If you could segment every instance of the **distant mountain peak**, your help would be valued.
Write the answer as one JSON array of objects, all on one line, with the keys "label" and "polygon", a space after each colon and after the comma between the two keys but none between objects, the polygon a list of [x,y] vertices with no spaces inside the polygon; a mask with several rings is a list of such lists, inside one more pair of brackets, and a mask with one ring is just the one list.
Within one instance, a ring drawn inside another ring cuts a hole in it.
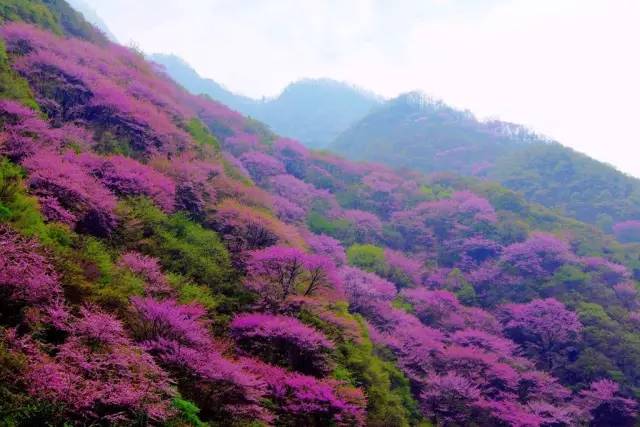
[{"label": "distant mountain peak", "polygon": [[395,98],[395,102],[404,103],[418,107],[422,108],[445,107],[449,108],[442,100],[438,99],[427,94],[425,92],[416,90],[410,92],[404,93]]},{"label": "distant mountain peak", "polygon": [[319,89],[323,92],[328,95],[334,94],[336,92],[349,92],[357,96],[368,98],[377,102],[381,102],[385,99],[383,97],[373,92],[348,82],[327,78],[302,78],[287,85],[283,90],[279,96],[282,96],[289,93],[294,93],[297,91],[309,89]]},{"label": "distant mountain peak", "polygon": [[207,94],[212,98],[229,106],[235,110],[266,123],[276,132],[282,135],[297,139],[307,146],[314,148],[324,148],[353,123],[359,120],[384,101],[382,97],[351,84],[327,78],[306,78],[293,82],[286,86],[278,96],[259,100],[246,97],[235,94],[216,81],[202,77],[185,61],[175,55],[161,54],[154,54],[149,57],[157,63],[165,67],[166,73],[191,92],[197,94]]}]

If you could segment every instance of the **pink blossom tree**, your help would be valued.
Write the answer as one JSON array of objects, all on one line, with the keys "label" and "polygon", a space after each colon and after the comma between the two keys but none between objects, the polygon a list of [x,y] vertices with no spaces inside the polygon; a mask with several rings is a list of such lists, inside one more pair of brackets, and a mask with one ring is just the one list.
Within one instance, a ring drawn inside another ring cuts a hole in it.
[{"label": "pink blossom tree", "polygon": [[2,296],[3,314],[9,315],[11,311],[6,305],[13,304],[24,304],[45,305],[53,300],[58,299],[62,294],[58,276],[53,267],[44,255],[43,249],[34,241],[20,236],[6,225],[0,224],[0,246],[2,250],[0,256],[0,289]]},{"label": "pink blossom tree", "polygon": [[640,220],[627,220],[614,224],[613,229],[614,234],[620,241],[625,242],[635,242],[640,241]]},{"label": "pink blossom tree", "polygon": [[132,159],[121,156],[111,156],[103,159],[87,154],[80,156],[89,168],[90,173],[97,178],[109,189],[120,196],[136,196],[143,195],[149,197],[161,208],[166,212],[171,213],[175,208],[176,188],[174,181],[151,167],[144,165]]},{"label": "pink blossom tree", "polygon": [[579,401],[582,408],[588,412],[591,419],[590,425],[599,426],[630,426],[635,425],[635,421],[637,414],[637,402],[631,399],[623,397],[619,395],[619,385],[611,380],[603,379],[592,383],[589,388],[581,391],[579,397]]},{"label": "pink blossom tree", "polygon": [[143,255],[136,252],[127,252],[122,254],[118,263],[122,267],[129,269],[133,273],[139,276],[145,280],[147,284],[147,291],[153,295],[164,295],[172,293],[171,288],[166,278],[162,272],[158,259],[153,257]]},{"label": "pink blossom tree", "polygon": [[341,289],[339,279],[335,271],[335,265],[329,258],[318,255],[311,255],[295,248],[275,246],[260,250],[251,251],[247,262],[245,284],[259,294],[263,302],[269,306],[276,307],[280,305],[290,296],[297,295],[310,296],[335,291]]},{"label": "pink blossom tree", "polygon": [[257,183],[264,184],[269,177],[286,173],[285,172],[285,167],[278,159],[263,152],[257,151],[250,151],[243,154],[239,159],[243,165],[249,172],[252,179]]},{"label": "pink blossom tree", "polygon": [[47,198],[49,204],[53,202],[49,198],[55,198],[57,202],[56,207],[59,215],[72,215],[78,218],[76,226],[79,230],[102,236],[106,235],[111,232],[116,225],[117,220],[115,216],[116,199],[112,193],[93,177],[84,171],[79,165],[77,157],[72,153],[62,156],[49,152],[41,151],[26,159],[23,164],[29,173],[29,178],[27,182],[31,192],[42,198]]},{"label": "pink blossom tree", "polygon": [[290,368],[302,373],[317,376],[323,376],[329,373],[332,368],[330,353],[334,346],[323,334],[291,317],[279,316],[264,314],[246,314],[236,316],[230,325],[232,337],[236,340],[238,346],[252,354],[258,355],[267,362]]},{"label": "pink blossom tree", "polygon": [[309,245],[311,249],[315,254],[329,257],[339,266],[346,264],[347,260],[345,249],[338,240],[326,235],[310,234],[306,239],[306,241]]},{"label": "pink blossom tree", "polygon": [[339,271],[345,292],[353,309],[357,311],[365,310],[371,305],[376,302],[391,301],[397,293],[396,287],[388,281],[372,273],[367,272],[354,267],[344,266]]},{"label": "pink blossom tree", "polygon": [[538,232],[531,235],[525,242],[512,244],[505,249],[501,257],[502,262],[506,268],[526,277],[541,278],[547,278],[559,267],[565,263],[574,261],[575,257],[571,252],[568,243],[559,239],[552,235]]},{"label": "pink blossom tree", "polygon": [[333,425],[346,427],[351,426],[365,426],[365,418],[366,398],[359,389],[355,389],[337,381],[326,379],[322,380],[313,377],[287,371],[282,368],[265,364],[254,360],[246,360],[244,364],[248,370],[265,381],[267,386],[267,396],[277,404],[276,413],[278,425],[294,426],[298,425],[315,426]]},{"label": "pink blossom tree", "polygon": [[136,297],[132,301],[137,319],[133,329],[143,348],[154,356],[160,365],[171,372],[178,381],[181,391],[204,408],[203,415],[215,420],[222,420],[232,414],[240,418],[269,420],[268,415],[259,403],[264,392],[263,384],[239,365],[223,357],[209,333],[207,327],[208,323],[204,316],[205,310],[197,305],[182,305],[172,300],[159,301],[152,298],[142,298]]},{"label": "pink blossom tree", "polygon": [[118,320],[92,307],[81,309],[79,318],[70,318],[63,327],[68,335],[65,341],[57,346],[51,355],[28,337],[14,340],[14,346],[29,359],[24,376],[27,392],[35,397],[63,407],[68,419],[83,422],[131,423],[140,417],[146,417],[155,422],[167,420],[172,414],[170,400],[175,394],[169,377],[142,348],[132,343]]},{"label": "pink blossom tree", "polygon": [[568,309],[560,302],[552,298],[541,300],[535,300],[526,304],[508,304],[503,307],[502,320],[505,330],[514,340],[522,345],[527,351],[532,356],[546,369],[553,370],[563,357],[562,352],[568,345],[575,342],[579,339],[582,326],[576,314]]}]

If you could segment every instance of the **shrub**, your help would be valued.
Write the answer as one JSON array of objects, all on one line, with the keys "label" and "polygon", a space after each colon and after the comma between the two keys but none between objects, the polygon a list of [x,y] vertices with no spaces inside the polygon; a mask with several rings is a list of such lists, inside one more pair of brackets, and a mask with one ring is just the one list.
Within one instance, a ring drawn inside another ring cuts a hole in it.
[{"label": "shrub", "polygon": [[259,356],[266,362],[290,368],[305,374],[320,376],[326,375],[331,369],[330,353],[334,346],[328,339],[319,332],[310,327],[303,324],[297,319],[290,317],[261,314],[246,314],[236,316],[230,325],[232,335],[241,348]]},{"label": "shrub", "polygon": [[295,295],[308,296],[331,295],[341,288],[334,264],[327,257],[306,254],[299,249],[277,246],[273,246],[262,250],[251,251],[247,264],[247,274],[245,278],[245,284],[259,294],[264,304],[270,307],[278,307],[290,297]]},{"label": "shrub", "polygon": [[122,214],[123,222],[118,234],[122,244],[126,246],[157,258],[167,271],[180,274],[193,280],[197,283],[204,284],[217,291],[231,291],[235,288],[229,281],[231,270],[229,254],[215,232],[206,229],[179,213],[169,216],[165,215],[147,200],[139,199],[130,201],[121,205],[120,210]]}]

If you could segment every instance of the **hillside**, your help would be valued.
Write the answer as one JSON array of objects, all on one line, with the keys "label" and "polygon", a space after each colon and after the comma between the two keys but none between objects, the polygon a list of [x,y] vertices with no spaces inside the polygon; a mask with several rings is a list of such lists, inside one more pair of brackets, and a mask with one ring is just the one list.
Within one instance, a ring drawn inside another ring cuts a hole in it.
[{"label": "hillside", "polygon": [[449,174],[428,177],[371,163],[355,163],[331,154],[314,151],[209,98],[188,93],[137,52],[87,33],[78,39],[46,0],[15,1],[0,30],[0,249],[0,425],[20,426],[151,425],[176,426],[402,426],[459,425],[498,426],[632,426],[637,422],[640,391],[640,295],[640,246],[622,245],[591,226],[552,212],[497,184]]},{"label": "hillside", "polygon": [[481,122],[470,113],[454,109],[439,101],[433,101],[418,93],[410,93],[387,102],[344,132],[330,145],[331,149],[352,159],[382,162],[390,166],[415,169],[426,173],[451,172],[496,180],[511,189],[523,193],[528,200],[556,209],[563,214],[600,226],[604,230],[610,233],[616,223],[640,218],[640,180],[626,175],[609,166],[531,132],[521,126],[497,121]]},{"label": "hillside", "polygon": [[85,20],[94,26],[105,35],[112,41],[117,42],[117,38],[115,36],[110,30],[108,26],[98,14],[83,0],[71,0],[67,3],[74,9],[82,15]]},{"label": "hillside", "polygon": [[252,113],[258,101],[250,98],[235,94],[211,79],[202,78],[189,64],[177,56],[164,54],[153,54],[148,57],[153,62],[161,65],[169,76],[190,92],[194,94],[205,94],[237,111]]},{"label": "hillside", "polygon": [[150,56],[153,61],[163,65],[170,76],[193,94],[205,94],[237,111],[262,121],[279,134],[299,140],[307,146],[313,148],[324,148],[343,131],[356,121],[362,118],[381,102],[380,98],[372,94],[346,84],[327,79],[309,79],[295,82],[286,87],[279,96],[271,99],[257,100],[234,94],[213,80],[200,77],[186,62],[173,55],[154,54]]}]

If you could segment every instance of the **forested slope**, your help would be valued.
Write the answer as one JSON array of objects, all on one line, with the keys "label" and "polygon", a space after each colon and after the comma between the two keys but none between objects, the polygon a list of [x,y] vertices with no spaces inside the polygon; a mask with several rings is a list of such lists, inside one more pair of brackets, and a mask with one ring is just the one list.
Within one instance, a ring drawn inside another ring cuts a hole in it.
[{"label": "forested slope", "polygon": [[[610,166],[532,132],[519,125],[497,121],[480,121],[469,112],[456,110],[439,101],[432,100],[419,93],[410,93],[389,101],[343,132],[329,147],[333,150],[352,159],[381,162],[390,166],[409,168],[427,173],[450,172],[494,180],[511,189],[522,193],[530,201],[542,204],[563,214],[598,226],[608,233],[618,230],[617,235],[623,240],[636,240],[640,224],[634,222],[640,218],[640,180],[627,175]],[[622,228],[614,226],[628,221],[635,221]]]},{"label": "forested slope", "polygon": [[[1,70],[0,137],[0,416],[6,425],[162,425],[395,426],[474,423],[482,426],[634,425],[640,369],[640,310],[636,279],[640,276],[639,247],[622,246],[590,226],[552,213],[497,185],[451,176],[431,177],[348,161],[333,155],[312,151],[209,99],[188,94],[135,51],[89,36],[79,39],[53,14],[53,24],[41,28],[20,22],[6,22],[0,30],[6,48]],[[19,21],[42,22],[25,11],[44,2],[17,1]]]}]

